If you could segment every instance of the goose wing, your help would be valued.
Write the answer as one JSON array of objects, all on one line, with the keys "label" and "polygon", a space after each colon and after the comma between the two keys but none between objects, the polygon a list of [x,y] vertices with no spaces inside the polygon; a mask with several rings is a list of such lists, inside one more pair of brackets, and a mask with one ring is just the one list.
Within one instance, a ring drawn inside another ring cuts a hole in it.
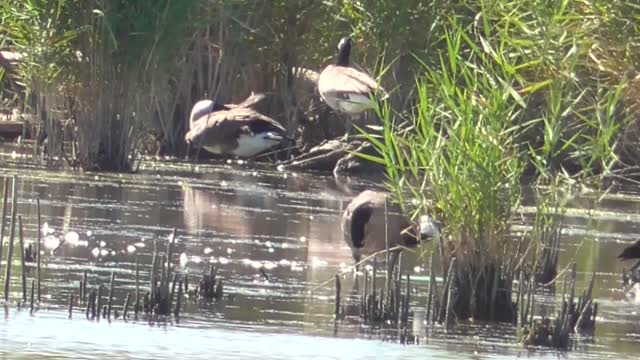
[{"label": "goose wing", "polygon": [[194,122],[193,126],[185,136],[186,142],[198,142],[202,143],[217,142],[234,139],[241,133],[260,133],[272,131],[282,134],[286,134],[286,130],[276,121],[251,109],[245,108],[235,108],[230,110],[218,111],[207,114],[201,117]]},{"label": "goose wing", "polygon": [[331,65],[324,70],[319,79],[318,87],[321,93],[353,93],[368,96],[376,90],[383,90],[372,77],[365,73],[357,70],[353,68]]},{"label": "goose wing", "polygon": [[261,93],[253,93],[242,102],[238,104],[227,104],[225,105],[229,108],[253,108],[256,104],[260,102],[266,98],[266,95]]}]

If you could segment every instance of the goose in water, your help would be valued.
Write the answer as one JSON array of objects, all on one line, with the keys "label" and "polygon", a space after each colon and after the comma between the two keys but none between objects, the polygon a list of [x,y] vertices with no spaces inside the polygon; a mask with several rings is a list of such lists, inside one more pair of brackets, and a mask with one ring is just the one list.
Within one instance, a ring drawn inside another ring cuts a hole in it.
[{"label": "goose in water", "polygon": [[[352,42],[351,37],[343,37],[338,45],[338,59],[336,64],[328,65],[320,74],[318,78],[318,90],[321,97],[327,104],[331,108],[337,112],[352,115],[358,114],[375,107],[375,103],[371,97],[378,92],[384,100],[388,95],[382,87],[369,75],[350,66],[350,57]],[[347,129],[347,134],[350,130],[350,122]]]},{"label": "goose in water", "polygon": [[186,142],[203,148],[212,154],[228,154],[243,157],[252,157],[280,143],[287,138],[285,128],[276,121],[256,111],[251,107],[264,98],[263,94],[257,94],[249,97],[240,104],[220,104],[211,100],[202,100],[196,103],[191,112],[189,122],[189,130],[185,136]]},{"label": "goose in water", "polygon": [[[441,224],[435,221],[428,215],[421,216],[418,224],[412,224],[402,212],[399,205],[393,201],[390,194],[376,191],[366,190],[357,195],[348,205],[342,216],[342,225],[343,237],[351,249],[354,260],[356,264],[360,261],[362,256],[371,254],[386,249],[385,232],[385,200],[387,204],[387,222],[386,229],[389,248],[399,245],[411,248],[415,247],[420,243],[438,237],[441,231]],[[396,265],[398,252],[391,252],[391,269]]]}]

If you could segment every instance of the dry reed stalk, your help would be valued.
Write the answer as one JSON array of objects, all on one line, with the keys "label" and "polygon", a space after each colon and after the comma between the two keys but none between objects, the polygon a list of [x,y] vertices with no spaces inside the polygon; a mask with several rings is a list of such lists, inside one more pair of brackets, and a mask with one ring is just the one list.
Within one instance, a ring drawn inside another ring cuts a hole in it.
[{"label": "dry reed stalk", "polygon": [[[178,291],[177,295],[175,308],[174,311],[174,315],[176,319],[178,319],[180,315],[181,305],[182,307],[183,287],[183,280],[181,279],[178,287]],[[186,282],[186,274],[185,276],[185,284]]]},{"label": "dry reed stalk", "polygon": [[16,178],[14,175],[12,183],[12,202],[11,215],[10,232],[10,236],[8,246],[8,250],[6,268],[6,273],[4,291],[4,301],[8,303],[10,290],[11,280],[11,273],[13,256],[14,250],[15,230],[17,211],[17,195],[16,182]]},{"label": "dry reed stalk", "polygon": [[123,320],[127,321],[129,307],[131,295],[130,293],[127,293],[127,298],[126,296],[125,302],[123,308]]},{"label": "dry reed stalk", "polygon": [[20,249],[21,257],[20,255],[21,265],[21,278],[23,297],[23,302],[26,303],[27,301],[27,286],[26,273],[27,269],[25,263],[25,254],[24,239],[23,232],[22,217],[18,215],[18,227],[19,239]]},{"label": "dry reed stalk", "polygon": [[453,296],[452,295],[454,286],[453,285],[453,279],[456,275],[455,274],[456,269],[455,266],[456,262],[456,258],[451,258],[450,264],[448,273],[447,278],[448,279],[445,294],[443,294],[444,297],[446,293],[447,300],[446,298],[446,310],[444,320],[446,330],[449,329],[452,320],[451,313],[453,310],[453,303],[452,305]]},{"label": "dry reed stalk", "polygon": [[134,315],[136,319],[140,308],[140,298],[139,277],[139,259],[140,257],[137,253],[136,257],[135,270],[135,298]]},{"label": "dry reed stalk", "polygon": [[9,178],[5,176],[4,181],[3,193],[2,208],[2,212],[0,218],[0,270],[1,268],[2,261],[3,255],[3,247],[6,218],[6,215],[8,199],[9,183]]},{"label": "dry reed stalk", "polygon": [[108,298],[107,309],[107,319],[110,319],[111,317],[112,304],[113,300],[114,292],[115,274],[112,270],[111,276],[109,292]]},{"label": "dry reed stalk", "polygon": [[88,279],[88,275],[86,269],[83,273],[82,287],[81,292],[81,297],[80,301],[85,302],[86,300],[86,295],[87,297],[86,291]]},{"label": "dry reed stalk", "polygon": [[36,237],[37,245],[37,295],[38,303],[42,302],[41,301],[41,222],[40,201],[39,197],[36,198],[37,216],[37,233]]},{"label": "dry reed stalk", "polygon": [[34,302],[35,284],[35,280],[32,279],[31,284],[30,304],[30,314],[33,314],[35,307]]},{"label": "dry reed stalk", "polygon": [[72,317],[73,312],[73,308],[74,296],[72,292],[69,294],[68,307],[68,318],[71,319]]}]

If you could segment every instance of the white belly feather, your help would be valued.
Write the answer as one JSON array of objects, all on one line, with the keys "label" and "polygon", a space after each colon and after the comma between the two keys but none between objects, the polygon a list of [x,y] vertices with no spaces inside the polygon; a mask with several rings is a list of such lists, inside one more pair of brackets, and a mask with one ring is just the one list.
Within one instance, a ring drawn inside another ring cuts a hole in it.
[{"label": "white belly feather", "polygon": [[251,136],[244,134],[240,135],[237,140],[238,144],[236,149],[232,151],[233,155],[244,157],[251,157],[276,145],[283,139],[283,138],[272,133],[262,133]]}]

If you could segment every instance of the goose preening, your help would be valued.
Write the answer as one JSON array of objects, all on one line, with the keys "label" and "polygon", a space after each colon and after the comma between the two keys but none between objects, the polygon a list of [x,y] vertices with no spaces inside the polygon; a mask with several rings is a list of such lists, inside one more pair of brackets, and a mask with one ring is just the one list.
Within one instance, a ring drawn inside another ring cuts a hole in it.
[{"label": "goose preening", "polygon": [[336,64],[328,65],[320,74],[318,81],[318,90],[323,100],[333,109],[339,112],[350,114],[355,114],[360,113],[375,106],[372,96],[378,92],[382,94],[384,99],[388,96],[386,93],[371,76],[350,66],[350,54],[352,45],[352,41],[350,37],[343,37],[338,45],[338,58]]},{"label": "goose preening", "polygon": [[[389,248],[399,245],[412,248],[423,242],[439,236],[441,231],[441,225],[435,221],[428,215],[421,216],[418,224],[412,224],[408,218],[402,213],[399,205],[393,201],[390,194],[376,191],[366,190],[356,196],[348,205],[342,216],[342,225],[343,237],[351,249],[355,263],[359,262],[362,256],[385,250],[386,246],[385,235],[385,200],[387,204],[387,218],[386,231]],[[391,270],[395,265],[398,252],[393,252],[391,259]]]},{"label": "goose preening", "polygon": [[202,100],[196,103],[191,112],[189,122],[189,130],[185,136],[186,142],[201,147],[214,154],[229,154],[242,157],[252,157],[280,143],[287,138],[285,128],[275,120],[259,113],[251,107],[264,98],[262,94],[252,95],[240,104],[220,104],[211,100]]}]

